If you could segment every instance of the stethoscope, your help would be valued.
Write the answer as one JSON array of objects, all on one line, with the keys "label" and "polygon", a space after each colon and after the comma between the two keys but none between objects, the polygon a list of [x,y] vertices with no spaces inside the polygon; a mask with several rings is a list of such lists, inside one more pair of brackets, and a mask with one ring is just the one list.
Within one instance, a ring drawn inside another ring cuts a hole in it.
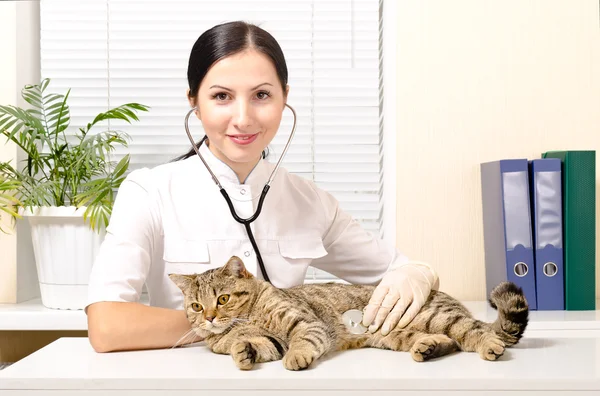
[{"label": "stethoscope", "polygon": [[[219,188],[227,203],[234,219],[238,222],[244,225],[251,243],[256,253],[257,258],[264,280],[271,283],[265,268],[263,260],[253,235],[250,225],[257,219],[260,214],[264,200],[270,188],[270,185],[287,151],[293,137],[295,133],[297,116],[295,111],[288,103],[284,104],[292,111],[294,118],[291,133],[281,155],[263,189],[255,213],[250,217],[245,219],[238,216],[230,198],[228,194],[210,168],[210,167],[200,153],[196,144],[189,130],[188,121],[191,114],[197,110],[196,106],[187,113],[184,123],[186,132],[194,150],[210,173],[213,180]],[[199,145],[206,140],[206,135],[201,141]]]},{"label": "stethoscope", "polygon": [[[258,261],[264,280],[271,283],[267,273],[259,250],[251,230],[250,224],[257,219],[260,214],[264,200],[280,164],[286,153],[293,137],[295,133],[297,116],[295,110],[286,103],[285,105],[292,111],[294,118],[293,124],[290,136],[278,161],[262,191],[256,211],[251,217],[244,219],[238,216],[230,198],[226,191],[221,185],[209,166],[200,153],[189,130],[188,123],[189,116],[198,108],[193,108],[186,114],[184,125],[189,139],[195,152],[200,158],[211,175],[213,180],[219,188],[227,203],[234,219],[238,222],[244,225],[251,243],[256,253]],[[363,334],[367,332],[367,328],[361,324],[363,312],[355,309],[351,309],[343,313],[341,318],[343,323],[352,334]],[[201,140],[200,145],[206,140],[206,136]]]}]

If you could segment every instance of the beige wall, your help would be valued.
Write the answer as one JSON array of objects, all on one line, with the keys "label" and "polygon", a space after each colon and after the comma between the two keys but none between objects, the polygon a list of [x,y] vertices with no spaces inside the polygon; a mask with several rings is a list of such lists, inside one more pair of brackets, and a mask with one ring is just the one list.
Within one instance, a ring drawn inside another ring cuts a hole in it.
[{"label": "beige wall", "polygon": [[[4,55],[0,57],[0,104],[15,104],[16,82],[15,78],[16,72],[16,30],[15,26],[16,12],[16,2],[2,2],[0,6],[0,21],[1,53]],[[14,234],[7,235],[0,232],[0,302],[16,302],[16,266],[11,263],[16,263],[16,238]],[[0,161],[16,160],[16,145],[10,143],[4,145],[5,139],[0,137]],[[10,229],[11,222],[6,214],[2,214],[2,229]]]},{"label": "beige wall", "polygon": [[[0,2],[0,54],[0,104],[22,106],[26,104],[20,93],[23,85],[39,82],[40,76],[39,33],[39,1]],[[0,233],[0,303],[10,303],[26,301],[39,295],[39,290],[29,226],[26,221],[18,221],[17,226],[17,232],[9,235]],[[24,158],[23,152],[17,152],[16,146],[11,143],[5,144],[5,139],[0,137],[0,161],[12,160],[14,164]],[[3,215],[4,221],[9,220],[7,215]]]},{"label": "beige wall", "polygon": [[[481,162],[513,157],[539,158],[541,152],[556,149],[600,149],[600,37],[598,0],[512,0],[494,1],[440,0],[436,1],[403,1],[398,3],[397,102],[397,164],[398,168],[397,235],[398,245],[411,256],[431,262],[440,273],[441,289],[463,299],[483,299],[485,295],[485,279],[479,166]],[[600,288],[600,268],[597,272],[597,292]]]}]

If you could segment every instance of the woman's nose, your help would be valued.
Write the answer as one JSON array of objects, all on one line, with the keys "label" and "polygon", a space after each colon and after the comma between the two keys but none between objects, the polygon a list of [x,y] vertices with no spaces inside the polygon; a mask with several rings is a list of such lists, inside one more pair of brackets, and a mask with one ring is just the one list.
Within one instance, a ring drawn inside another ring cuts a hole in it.
[{"label": "woman's nose", "polygon": [[245,101],[242,100],[237,103],[236,109],[236,113],[234,117],[235,122],[235,126],[241,129],[244,129],[251,126],[253,122],[253,118],[252,109],[251,105]]}]

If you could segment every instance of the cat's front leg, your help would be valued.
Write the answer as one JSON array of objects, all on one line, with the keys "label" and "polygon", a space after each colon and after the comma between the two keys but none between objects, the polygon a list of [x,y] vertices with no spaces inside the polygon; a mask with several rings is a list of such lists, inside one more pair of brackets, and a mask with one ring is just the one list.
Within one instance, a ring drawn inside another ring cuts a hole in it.
[{"label": "cat's front leg", "polygon": [[263,335],[239,340],[233,343],[230,353],[238,368],[245,370],[251,369],[255,363],[274,361],[282,359],[287,348],[284,344],[274,337],[264,333]]},{"label": "cat's front leg", "polygon": [[251,369],[256,363],[280,360],[284,355],[287,350],[287,345],[278,338],[270,334],[264,330],[253,325],[245,325],[237,327],[219,339],[218,341],[209,343],[211,350],[216,353],[230,354],[238,368],[245,370]]},{"label": "cat's front leg", "polygon": [[289,370],[300,370],[305,369],[310,366],[313,362],[331,350],[334,343],[325,325],[320,322],[310,322],[297,318],[289,324],[292,330],[287,332],[290,337],[289,350],[283,358],[284,367]]}]

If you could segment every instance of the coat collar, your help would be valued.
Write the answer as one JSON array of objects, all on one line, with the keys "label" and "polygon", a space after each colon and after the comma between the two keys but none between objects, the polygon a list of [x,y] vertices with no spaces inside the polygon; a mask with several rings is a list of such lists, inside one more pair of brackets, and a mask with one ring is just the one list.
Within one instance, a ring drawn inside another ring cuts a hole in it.
[{"label": "coat collar", "polygon": [[[261,189],[267,181],[270,174],[270,163],[264,159],[260,159],[247,177],[246,180],[240,181],[234,171],[229,166],[214,155],[204,142],[199,149],[200,153],[210,167],[213,172],[223,186],[227,185],[230,186],[234,185],[239,186],[243,185],[250,186],[254,189],[257,188]],[[204,165],[195,153],[194,155],[195,159],[200,166],[204,168]]]}]

